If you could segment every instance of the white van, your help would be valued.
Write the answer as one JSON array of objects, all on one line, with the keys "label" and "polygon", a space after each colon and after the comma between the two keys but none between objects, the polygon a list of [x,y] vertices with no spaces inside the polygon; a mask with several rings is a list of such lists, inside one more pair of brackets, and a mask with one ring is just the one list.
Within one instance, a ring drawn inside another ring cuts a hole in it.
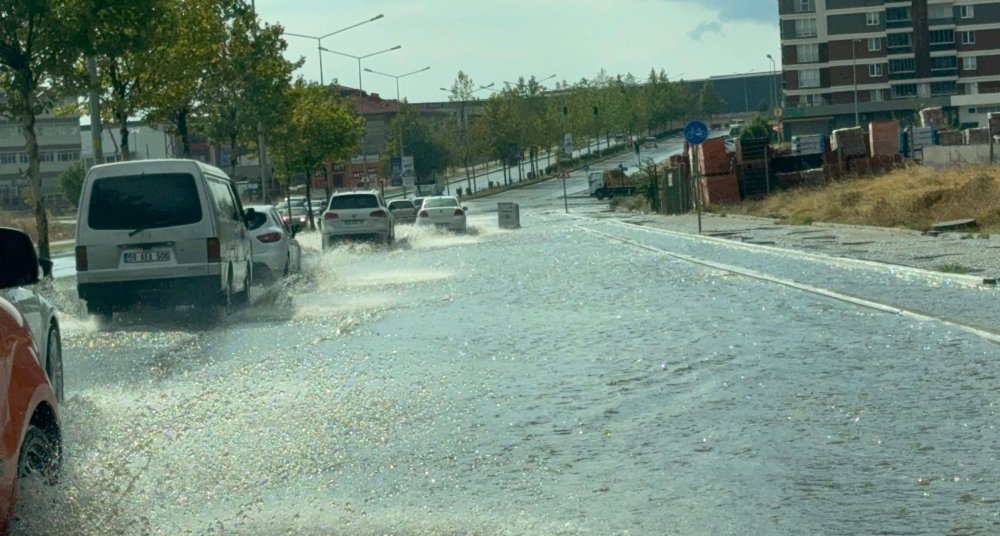
[{"label": "white van", "polygon": [[192,160],[171,159],[122,162],[96,166],[87,172],[80,198],[76,235],[77,286],[79,297],[87,303],[88,312],[110,321],[114,311],[123,311],[139,304],[160,305],[204,305],[227,308],[234,302],[246,302],[252,280],[251,236],[247,229],[245,215],[233,181],[220,169]]}]

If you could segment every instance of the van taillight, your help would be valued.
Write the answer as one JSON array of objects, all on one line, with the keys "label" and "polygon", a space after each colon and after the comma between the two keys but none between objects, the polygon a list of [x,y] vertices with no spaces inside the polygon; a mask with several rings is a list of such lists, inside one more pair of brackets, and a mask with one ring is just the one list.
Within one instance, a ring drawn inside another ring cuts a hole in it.
[{"label": "van taillight", "polygon": [[207,258],[208,262],[221,262],[221,247],[219,239],[214,237],[207,239]]},{"label": "van taillight", "polygon": [[338,217],[337,213],[333,212],[328,212],[324,213],[324,219],[327,220],[338,219]]},{"label": "van taillight", "polygon": [[77,246],[75,249],[76,271],[88,271],[88,263],[87,250],[85,246]]},{"label": "van taillight", "polygon": [[369,217],[387,217],[387,215],[385,211],[381,210],[377,210],[370,213]]}]

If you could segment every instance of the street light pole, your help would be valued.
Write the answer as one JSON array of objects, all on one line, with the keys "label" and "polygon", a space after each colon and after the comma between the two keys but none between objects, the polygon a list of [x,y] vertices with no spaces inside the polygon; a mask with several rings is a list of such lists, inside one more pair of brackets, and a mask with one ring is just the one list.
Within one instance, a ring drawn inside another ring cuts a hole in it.
[{"label": "street light pole", "polygon": [[317,50],[319,58],[319,77],[320,85],[325,85],[323,71],[322,56],[323,48],[321,43],[323,39],[348,30],[380,19],[384,17],[383,13],[366,20],[334,31],[321,36],[317,36],[287,32],[283,32],[286,35],[310,39],[317,41]]},{"label": "street light pole", "polygon": [[[366,71],[395,79],[396,84],[397,104],[400,113],[402,111],[401,106],[401,101],[399,85],[399,79],[429,70],[431,66],[426,67],[400,75],[395,75],[374,70],[367,68],[363,69]],[[403,133],[403,128],[402,119],[399,122],[399,160],[401,179],[403,175],[404,162]],[[406,196],[405,183],[404,182],[403,195]]]},{"label": "street light pole", "polygon": [[358,87],[359,91],[362,91],[362,68],[361,64],[362,60],[374,56],[396,50],[401,49],[402,45],[396,45],[396,46],[386,49],[359,56],[340,52],[321,47],[321,51],[330,53],[355,59],[358,65]]}]

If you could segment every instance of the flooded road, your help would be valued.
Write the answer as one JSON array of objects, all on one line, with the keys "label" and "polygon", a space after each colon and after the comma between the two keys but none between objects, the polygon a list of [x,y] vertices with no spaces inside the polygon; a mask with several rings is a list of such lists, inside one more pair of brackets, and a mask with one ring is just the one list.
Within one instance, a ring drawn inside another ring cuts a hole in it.
[{"label": "flooded road", "polygon": [[[522,230],[497,230],[494,198],[470,204],[472,233],[456,237],[400,228],[397,248],[348,245],[314,258],[306,273],[255,294],[252,305],[218,322],[197,311],[129,315],[103,333],[72,312],[72,299],[63,299],[66,462],[61,485],[33,491],[27,500],[50,514],[17,527],[16,534],[873,534],[992,534],[1000,530],[997,406],[1000,383],[999,346],[954,325],[884,312],[662,254],[672,251],[862,295],[963,321],[972,307],[995,307],[997,291],[900,278],[873,268],[836,269],[659,234],[599,219],[589,200],[575,199],[571,217],[552,205],[552,183],[509,194],[522,204]],[[300,237],[307,246],[318,247],[316,234]]]}]

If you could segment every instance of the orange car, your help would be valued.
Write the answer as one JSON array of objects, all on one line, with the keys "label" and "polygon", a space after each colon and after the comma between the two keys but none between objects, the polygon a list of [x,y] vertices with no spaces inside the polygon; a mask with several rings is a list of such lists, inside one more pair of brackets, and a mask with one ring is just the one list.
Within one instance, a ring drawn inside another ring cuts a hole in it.
[{"label": "orange car", "polygon": [[[61,438],[58,401],[51,383],[40,361],[40,341],[36,341],[26,317],[0,292],[0,421],[3,427],[0,437],[0,534],[6,534],[14,509],[18,478],[32,474],[37,474],[54,483],[58,471],[61,451]],[[39,281],[39,261],[30,238],[22,231],[0,227],[0,290],[31,285]]]}]

